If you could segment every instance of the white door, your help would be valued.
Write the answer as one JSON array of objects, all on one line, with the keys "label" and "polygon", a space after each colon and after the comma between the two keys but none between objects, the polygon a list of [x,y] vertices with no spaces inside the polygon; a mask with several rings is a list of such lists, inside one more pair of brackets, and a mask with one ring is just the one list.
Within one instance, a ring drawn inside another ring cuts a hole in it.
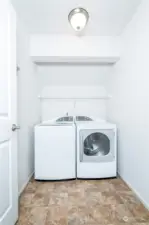
[{"label": "white door", "polygon": [[12,132],[12,124],[17,122],[16,119],[16,109],[17,105],[16,98],[16,17],[15,12],[10,4],[8,0],[0,0],[0,225],[14,225],[17,219],[18,215],[18,194],[17,171],[17,132]]}]

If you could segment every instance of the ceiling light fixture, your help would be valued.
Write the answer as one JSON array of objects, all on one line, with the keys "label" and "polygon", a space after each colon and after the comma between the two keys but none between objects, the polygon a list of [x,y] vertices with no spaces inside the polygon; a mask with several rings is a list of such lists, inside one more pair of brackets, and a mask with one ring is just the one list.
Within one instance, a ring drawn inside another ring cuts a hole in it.
[{"label": "ceiling light fixture", "polygon": [[81,8],[76,8],[72,10],[69,14],[68,19],[73,29],[78,32],[82,31],[86,26],[89,19],[89,14],[85,9]]}]

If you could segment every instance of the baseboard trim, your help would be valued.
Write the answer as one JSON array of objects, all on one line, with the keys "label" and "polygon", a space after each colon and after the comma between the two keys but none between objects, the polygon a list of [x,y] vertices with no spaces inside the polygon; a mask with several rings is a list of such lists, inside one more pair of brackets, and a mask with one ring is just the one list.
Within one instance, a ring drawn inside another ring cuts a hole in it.
[{"label": "baseboard trim", "polygon": [[140,201],[145,207],[148,211],[149,209],[149,205],[141,196],[132,186],[131,184],[123,179],[123,177],[118,174],[120,178],[124,181],[133,192]]},{"label": "baseboard trim", "polygon": [[19,191],[18,195],[20,196],[26,187],[32,177],[33,176],[34,172],[32,172],[27,179],[25,183],[24,183]]}]

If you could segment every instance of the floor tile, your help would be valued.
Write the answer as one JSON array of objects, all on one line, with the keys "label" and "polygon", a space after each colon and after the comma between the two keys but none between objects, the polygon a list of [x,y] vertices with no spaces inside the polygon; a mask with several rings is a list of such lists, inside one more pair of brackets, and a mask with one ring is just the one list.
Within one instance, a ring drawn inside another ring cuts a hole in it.
[{"label": "floor tile", "polygon": [[65,206],[50,206],[48,209],[47,217],[46,218],[46,223],[44,224],[49,225],[67,225],[67,224],[68,208]]},{"label": "floor tile", "polygon": [[49,192],[53,192],[55,189],[55,183],[51,182],[42,182],[40,186],[39,184],[36,190],[37,193],[46,194],[47,193],[48,195]]},{"label": "floor tile", "polygon": [[125,183],[120,178],[116,179],[94,180],[80,180],[61,182],[40,182],[36,181],[32,178],[20,198],[20,208],[19,219],[16,225],[127,225],[149,225],[149,213],[144,207]]},{"label": "floor tile", "polygon": [[39,186],[41,185],[37,183],[39,182],[35,183],[37,182],[29,182],[25,190],[25,193],[29,193],[34,194],[36,191],[38,187]]},{"label": "floor tile", "polygon": [[134,215],[132,213],[127,206],[128,205],[122,204],[118,204],[120,205],[115,205],[110,208],[112,208],[111,213],[112,211],[111,215],[111,219],[114,221],[116,221],[120,223],[121,222],[129,223],[133,223],[136,222]]},{"label": "floor tile", "polygon": [[110,181],[110,185],[111,183],[112,185],[116,191],[130,191],[130,189],[129,188],[123,180],[119,178],[115,179],[111,179]]},{"label": "floor tile", "polygon": [[32,225],[36,224],[37,225],[42,225],[42,224],[44,225],[45,223],[46,218],[47,214],[47,208],[41,207],[37,207],[35,208],[31,208],[30,211],[29,219],[29,223]]},{"label": "floor tile", "polygon": [[50,197],[48,193],[43,194],[41,193],[35,193],[35,194],[32,199],[31,204],[32,208],[34,205],[35,207],[40,206],[45,207],[49,205]]},{"label": "floor tile", "polygon": [[50,205],[54,206],[52,205],[59,206],[67,206],[68,204],[68,193],[66,192],[59,193],[61,192],[57,193],[55,192],[51,194],[50,193],[49,200],[49,207]]},{"label": "floor tile", "polygon": [[140,201],[139,200],[132,191],[117,191],[117,193],[119,196],[122,202],[128,204],[140,204]]},{"label": "floor tile", "polygon": [[20,207],[19,210],[19,218],[17,224],[18,225],[24,225],[28,224],[29,216],[29,212],[28,208],[22,207]]},{"label": "floor tile", "polygon": [[88,211],[88,207],[87,205],[85,206],[72,207],[72,208],[68,210],[68,223],[69,225],[78,224],[95,224],[96,221],[94,219],[91,215],[89,209]]},{"label": "floor tile", "polygon": [[144,222],[149,223],[149,212],[148,210],[144,208],[144,207],[141,203],[139,204],[127,204],[127,206],[133,215],[137,223],[138,222],[142,222],[142,223]]},{"label": "floor tile", "polygon": [[105,191],[107,192],[91,192],[87,195],[89,196],[86,196],[86,200],[87,204],[91,204],[90,203],[93,205],[97,204],[100,205],[111,205],[122,204],[123,202],[120,197],[116,192],[112,191],[108,192],[110,191]]},{"label": "floor tile", "polygon": [[20,216],[18,221],[18,225],[45,225],[46,218],[47,214],[47,208],[43,207],[27,207],[22,209],[22,213],[20,213]]},{"label": "floor tile", "polygon": [[34,194],[32,193],[28,193],[24,192],[20,197],[20,206],[30,206],[33,198],[34,196]]}]

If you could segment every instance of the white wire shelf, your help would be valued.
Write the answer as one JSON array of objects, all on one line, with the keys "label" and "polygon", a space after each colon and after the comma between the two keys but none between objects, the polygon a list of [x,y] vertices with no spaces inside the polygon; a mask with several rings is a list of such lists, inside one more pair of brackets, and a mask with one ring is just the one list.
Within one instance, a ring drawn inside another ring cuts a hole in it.
[{"label": "white wire shelf", "polygon": [[107,100],[112,98],[112,96],[108,95],[109,96],[105,96],[93,97],[82,97],[84,98],[74,97],[76,98],[72,97],[67,98],[61,97],[53,97],[39,96],[37,97],[41,100],[75,100],[73,101],[82,100]]}]

